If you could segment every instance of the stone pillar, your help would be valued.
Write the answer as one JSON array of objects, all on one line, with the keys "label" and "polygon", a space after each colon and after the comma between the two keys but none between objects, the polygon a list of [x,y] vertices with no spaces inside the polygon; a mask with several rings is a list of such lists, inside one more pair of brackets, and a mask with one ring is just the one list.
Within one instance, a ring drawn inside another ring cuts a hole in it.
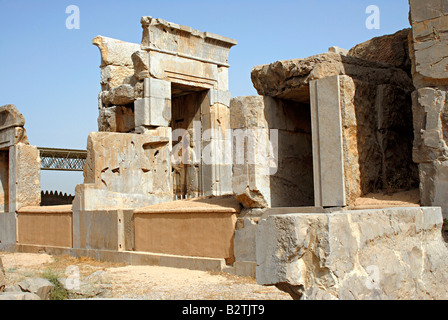
[{"label": "stone pillar", "polygon": [[231,145],[230,114],[229,105],[230,107],[230,92],[212,89],[208,90],[208,102],[201,105],[202,127],[202,186],[204,195],[217,195],[232,194],[232,164]]},{"label": "stone pillar", "polygon": [[339,76],[334,76],[310,82],[310,92],[313,146],[313,160],[315,199],[315,205],[319,207],[330,207],[345,206],[346,202],[344,176],[343,144],[342,137],[342,122],[341,117]]}]

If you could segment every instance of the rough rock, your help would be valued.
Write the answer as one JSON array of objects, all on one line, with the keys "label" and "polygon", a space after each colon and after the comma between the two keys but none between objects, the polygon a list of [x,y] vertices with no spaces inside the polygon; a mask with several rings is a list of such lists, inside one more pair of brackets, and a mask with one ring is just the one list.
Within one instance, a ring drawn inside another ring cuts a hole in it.
[{"label": "rough rock", "polygon": [[135,128],[135,119],[133,109],[125,106],[112,106],[112,107],[100,109],[99,112],[98,123],[98,127],[100,132],[114,132],[125,133],[133,131]]},{"label": "rough rock", "polygon": [[101,66],[111,65],[133,67],[132,54],[140,49],[140,45],[119,40],[107,37],[99,36],[93,39],[93,44],[98,47],[101,53]]},{"label": "rough rock", "polygon": [[109,91],[103,92],[103,104],[106,106],[115,105],[120,106],[124,106],[133,103],[135,99],[134,92],[134,87],[128,84],[124,84],[113,88]]},{"label": "rough rock", "polygon": [[106,291],[111,289],[110,276],[106,271],[97,271],[79,281],[79,286],[73,287],[72,285],[68,286],[67,283],[66,278],[60,278],[59,281],[66,290],[70,291],[71,294],[75,296],[86,297],[101,297]]},{"label": "rough rock", "polygon": [[51,282],[46,279],[40,278],[28,278],[18,283],[18,284],[21,289],[25,292],[29,292],[35,294],[41,298],[43,300],[49,300],[52,292],[53,291],[55,287]]},{"label": "rough rock", "polygon": [[149,69],[150,70],[149,64],[148,53],[144,51],[137,51],[131,56],[134,66],[134,75],[137,80],[142,80],[146,78],[150,77]]},{"label": "rough rock", "polygon": [[309,103],[309,81],[336,75],[348,75],[354,79],[366,82],[373,85],[390,84],[401,87],[408,88],[412,86],[412,81],[409,77],[406,72],[398,68],[391,68],[390,64],[366,60],[354,57],[329,52],[312,56],[307,58],[278,61],[270,64],[257,66],[252,69],[251,78],[254,86],[258,93],[261,95],[293,100],[301,102]]},{"label": "rough rock", "polygon": [[12,127],[23,127],[25,124],[25,119],[23,115],[19,112],[15,105],[9,104],[0,107],[0,130],[3,130]]},{"label": "rough rock", "polygon": [[256,245],[257,267],[257,280],[260,285],[275,285],[280,289],[289,293],[296,299],[388,299],[392,300],[405,299],[446,299],[448,292],[448,268],[446,264],[448,250],[441,236],[442,216],[440,208],[392,208],[376,210],[361,210],[329,213],[325,214],[295,214],[271,215],[261,220],[257,232]]},{"label": "rough rock", "polygon": [[106,90],[106,91],[123,84],[131,84],[135,83],[134,72],[133,68],[124,66],[119,66],[109,65],[101,68],[101,76],[100,83],[102,87],[102,90]]},{"label": "rough rock", "polygon": [[349,51],[347,55],[350,56],[368,60],[376,61],[389,64],[397,68],[403,69],[411,77],[411,62],[409,54],[409,43],[408,38],[411,30],[408,28],[399,31],[391,35],[388,35],[377,37],[357,45],[351,49]]}]

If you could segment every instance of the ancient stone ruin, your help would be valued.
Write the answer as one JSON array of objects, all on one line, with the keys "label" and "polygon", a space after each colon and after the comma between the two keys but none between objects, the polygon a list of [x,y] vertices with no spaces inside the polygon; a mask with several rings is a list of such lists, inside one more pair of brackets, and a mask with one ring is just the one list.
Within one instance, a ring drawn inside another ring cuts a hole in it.
[{"label": "ancient stone ruin", "polygon": [[90,256],[97,259],[227,272],[256,278],[259,284],[276,286],[296,299],[447,299],[448,269],[448,250],[441,233],[448,220],[446,121],[448,102],[448,6],[445,0],[410,0],[410,28],[362,43],[349,50],[332,47],[326,52],[309,57],[275,62],[253,68],[250,76],[258,96],[231,97],[228,84],[229,53],[236,40],[150,17],[141,18],[143,33],[141,45],[99,36],[92,41],[101,54],[98,131],[88,134],[83,184],[77,185],[73,205],[42,206],[39,179],[39,153],[26,139],[23,117],[12,104],[0,108],[0,133],[3,138],[0,172],[4,209],[0,216],[0,246],[2,250]]}]

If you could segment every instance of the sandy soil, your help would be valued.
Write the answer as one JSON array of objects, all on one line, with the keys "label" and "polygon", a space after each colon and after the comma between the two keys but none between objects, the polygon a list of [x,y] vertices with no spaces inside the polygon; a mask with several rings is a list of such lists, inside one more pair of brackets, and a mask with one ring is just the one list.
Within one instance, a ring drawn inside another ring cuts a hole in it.
[{"label": "sandy soil", "polygon": [[91,259],[77,259],[66,256],[53,257],[46,254],[12,253],[0,253],[6,275],[7,285],[13,285],[28,277],[39,277],[44,272],[50,270],[64,277],[68,267],[75,266],[79,269],[81,282],[97,271],[103,271],[103,289],[100,298],[151,300],[280,300],[291,300],[290,296],[273,287],[259,286],[253,278],[241,277],[223,273],[215,273],[163,267],[147,266],[134,266],[96,261]]},{"label": "sandy soil", "polygon": [[390,195],[383,193],[374,193],[368,194],[360,198],[356,199],[355,203],[355,207],[363,208],[374,207],[390,207],[399,206],[404,207],[408,206],[412,207],[420,205],[420,194],[419,189],[414,189],[414,190],[398,192]]}]

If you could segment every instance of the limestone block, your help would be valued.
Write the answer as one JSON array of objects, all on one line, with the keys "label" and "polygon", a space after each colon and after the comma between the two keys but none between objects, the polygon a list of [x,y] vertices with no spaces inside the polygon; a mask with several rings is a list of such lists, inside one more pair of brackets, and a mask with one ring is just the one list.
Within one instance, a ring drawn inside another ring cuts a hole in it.
[{"label": "limestone block", "polygon": [[448,220],[448,199],[447,195],[448,185],[448,161],[434,161],[430,163],[419,163],[420,185],[421,204],[427,206],[440,206],[443,211],[444,218]]},{"label": "limestone block", "polygon": [[210,107],[218,103],[226,106],[230,106],[231,95],[229,91],[223,91],[214,89],[210,89],[209,96]]},{"label": "limestone block", "polygon": [[439,85],[444,85],[448,84],[448,21],[447,2],[443,0],[420,1],[410,0],[410,18],[412,26],[412,44],[411,57],[413,60],[413,77],[416,88],[424,86]]},{"label": "limestone block", "polygon": [[102,186],[102,189],[110,192],[159,196],[168,195],[172,197],[171,184],[170,153],[170,132],[164,128],[142,134],[131,134],[96,132],[91,133],[88,138],[87,148],[88,154],[84,170],[84,182]]},{"label": "limestone block", "polygon": [[307,103],[309,103],[309,87],[310,81],[327,77],[338,75],[348,75],[354,79],[375,85],[383,84],[387,83],[406,88],[412,86],[412,81],[404,70],[396,68],[392,68],[387,64],[375,61],[371,61],[349,56],[344,56],[334,53],[328,52],[326,53],[312,56],[307,58],[278,61],[270,64],[257,66],[252,69],[251,76],[252,81],[255,88],[260,95],[292,100]]},{"label": "limestone block", "polygon": [[235,261],[256,261],[255,251],[254,249],[256,246],[256,237],[257,221],[254,219],[249,217],[245,217],[238,220],[237,224],[237,228],[235,230],[234,243]]},{"label": "limestone block", "polygon": [[102,95],[104,105],[107,106],[115,105],[120,106],[124,106],[133,103],[135,99],[134,87],[128,84],[123,84],[110,89],[110,91],[105,91]]},{"label": "limestone block", "polygon": [[101,55],[101,66],[113,65],[116,66],[124,66],[133,67],[132,54],[140,49],[140,45],[106,37],[98,36],[93,39],[93,44],[99,48]]},{"label": "limestone block", "polygon": [[228,81],[229,83],[228,73],[229,69],[226,67],[218,67],[218,90],[227,91],[229,91],[229,86]]},{"label": "limestone block", "polygon": [[18,110],[15,105],[8,104],[10,105],[5,105],[0,107],[0,130],[3,130],[12,127],[23,127],[25,124],[25,119],[21,113]]},{"label": "limestone block", "polygon": [[448,15],[448,4],[443,0],[428,0],[424,1],[414,0],[409,0],[409,4],[411,8],[411,13],[410,17],[412,23],[426,21],[424,20],[429,20],[437,18],[443,15]]},{"label": "limestone block", "polygon": [[26,130],[24,127],[12,127],[5,130],[1,130],[0,133],[0,148],[5,148],[21,143],[26,145],[30,144],[29,143],[27,135]]},{"label": "limestone block", "polygon": [[171,117],[171,100],[167,99],[154,97],[138,99],[134,102],[135,118],[135,127],[146,126],[167,127],[170,125]]},{"label": "limestone block", "polygon": [[218,76],[218,66],[212,63],[205,62],[194,59],[186,59],[183,57],[155,51],[149,51],[149,73],[151,77],[179,84],[207,89],[213,88],[217,86]]},{"label": "limestone block", "polygon": [[134,75],[137,80],[142,80],[150,77],[149,70],[149,66],[148,53],[145,51],[137,51],[133,53],[131,57],[133,62],[134,71]]},{"label": "limestone block", "polygon": [[238,43],[236,40],[206,32],[195,30],[187,26],[183,26],[160,19],[156,19],[146,16],[141,19],[143,31],[142,44],[141,46],[143,50],[155,50],[184,57],[192,58],[217,64],[227,66],[228,64],[228,56],[230,48]]},{"label": "limestone block", "polygon": [[431,162],[434,160],[444,160],[448,159],[448,151],[447,142],[448,138],[446,130],[448,126],[448,119],[446,115],[445,116],[448,100],[447,94],[448,90],[444,88],[431,88],[428,87],[419,89],[413,93],[413,107],[414,139],[413,156],[414,161],[418,163],[427,162]]},{"label": "limestone block", "polygon": [[264,114],[265,106],[265,100],[270,98],[269,97],[257,96],[242,96],[240,97],[236,97],[231,99],[230,106],[230,127],[233,129],[256,128],[268,128],[268,124]]},{"label": "limestone block", "polygon": [[274,214],[260,220],[256,235],[257,283],[264,285],[275,285],[291,294],[295,299],[359,299],[445,299],[447,295],[448,271],[445,261],[448,257],[448,250],[441,236],[442,216],[440,208],[392,208],[377,210],[366,210],[346,211],[323,214]]},{"label": "limestone block", "polygon": [[147,78],[145,79],[144,80],[144,98],[150,98],[171,99],[171,83],[168,81],[161,80],[152,78]]},{"label": "limestone block", "polygon": [[[40,206],[41,197],[40,173],[41,161],[37,147],[19,143],[10,150],[10,172],[13,172],[13,177],[10,176],[10,203],[15,201],[15,211],[25,206]],[[14,185],[11,187],[11,182]]]},{"label": "limestone block", "polygon": [[116,87],[123,84],[132,84],[134,76],[134,71],[132,67],[122,66],[108,65],[101,68],[101,76],[100,83],[102,87],[102,90],[108,91],[112,88]]},{"label": "limestone block", "polygon": [[104,108],[99,110],[98,125],[99,131],[104,132],[117,132],[124,133],[133,131],[135,128],[135,115],[132,109],[124,106],[113,106],[109,108]]},{"label": "limestone block", "polygon": [[0,247],[3,251],[14,250],[16,243],[16,216],[15,212],[9,213],[11,212],[0,212]]}]

